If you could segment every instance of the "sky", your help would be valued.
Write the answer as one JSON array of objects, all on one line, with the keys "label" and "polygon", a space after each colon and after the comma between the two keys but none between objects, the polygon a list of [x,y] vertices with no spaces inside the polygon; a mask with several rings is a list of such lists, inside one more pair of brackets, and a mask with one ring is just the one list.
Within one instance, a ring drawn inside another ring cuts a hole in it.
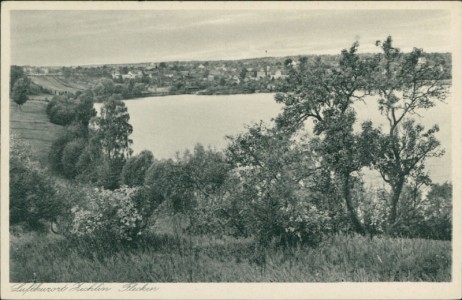
[{"label": "sky", "polygon": [[11,54],[11,63],[17,65],[57,66],[149,62],[200,60],[224,60],[271,56],[284,56],[318,54],[336,54],[348,47],[356,40],[360,42],[360,52],[375,52],[375,40],[383,40],[390,34],[393,38],[395,46],[407,52],[417,47],[429,52],[450,52],[450,12],[443,10],[161,10],[139,11],[87,11],[17,10],[11,12],[10,20]]}]

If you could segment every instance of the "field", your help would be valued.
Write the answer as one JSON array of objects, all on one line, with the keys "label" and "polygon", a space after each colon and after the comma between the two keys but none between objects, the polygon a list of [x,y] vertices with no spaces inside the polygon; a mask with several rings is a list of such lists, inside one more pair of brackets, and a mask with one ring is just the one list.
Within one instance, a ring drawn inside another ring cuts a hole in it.
[{"label": "field", "polygon": [[30,76],[32,82],[47,89],[51,91],[60,91],[58,92],[66,91],[71,93],[75,93],[76,91],[83,90],[86,88],[76,83],[75,83],[67,81],[63,78],[56,76]]},{"label": "field", "polygon": [[137,245],[127,246],[120,244],[108,246],[101,241],[74,242],[56,235],[33,233],[10,235],[10,282],[32,282],[34,278],[38,282],[327,282],[438,281],[451,281],[451,242],[416,239],[393,239],[386,237],[376,237],[372,239],[359,236],[337,235],[327,239],[316,248],[302,247],[284,250],[280,248],[268,249],[265,265],[258,262],[255,258],[252,239],[214,238],[189,237],[185,235],[156,234],[144,237]]},{"label": "field", "polygon": [[10,134],[17,136],[21,140],[23,140],[29,143],[33,151],[31,151],[33,158],[39,161],[43,164],[46,164],[49,150],[52,143],[63,129],[64,127],[50,123],[46,114],[46,107],[47,103],[42,95],[42,97],[36,97],[28,101],[20,108],[13,102],[10,103]]}]

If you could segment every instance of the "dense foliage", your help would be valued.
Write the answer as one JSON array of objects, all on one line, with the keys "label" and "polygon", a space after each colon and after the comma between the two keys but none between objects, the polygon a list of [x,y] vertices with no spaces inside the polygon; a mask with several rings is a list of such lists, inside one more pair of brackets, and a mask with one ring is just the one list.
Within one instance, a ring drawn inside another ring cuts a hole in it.
[{"label": "dense foliage", "polygon": [[[74,95],[54,96],[46,110],[51,122],[66,126],[65,132],[54,141],[49,154],[51,168],[57,177],[62,176],[70,187],[56,186],[47,173],[29,162],[20,151],[12,152],[10,166],[10,206],[12,224],[24,223],[33,229],[45,221],[55,221],[59,216],[67,220],[66,236],[75,241],[96,241],[114,249],[118,244],[141,245],[144,237],[157,230],[156,222],[164,217],[173,223],[169,229],[174,231],[178,243],[183,243],[182,235],[191,240],[200,236],[248,239],[252,241],[251,257],[258,265],[266,265],[268,249],[276,247],[290,252],[299,247],[318,247],[331,236],[340,233],[415,238],[451,240],[452,231],[452,187],[450,183],[433,184],[425,170],[425,163],[428,158],[442,155],[443,151],[436,137],[438,126],[426,129],[410,117],[419,110],[430,108],[447,96],[447,66],[441,67],[439,59],[425,60],[429,56],[419,49],[405,55],[392,46],[391,37],[379,45],[382,53],[362,57],[357,53],[359,45],[355,43],[332,61],[302,57],[298,62],[288,60],[283,64],[288,76],[274,99],[283,106],[282,113],[268,124],[262,122],[250,124],[242,133],[227,137],[229,144],[223,152],[200,145],[173,158],[160,160],[148,150],[132,156],[130,116],[122,99],[142,94],[145,83],[132,81],[115,82],[108,78],[97,80],[90,90]],[[367,104],[377,108],[388,122],[385,127],[375,127],[371,121],[357,124],[354,102],[367,100],[369,95],[375,95],[379,101]],[[381,173],[385,188],[366,188],[362,172],[366,167]],[[248,83],[228,84],[224,78],[208,88],[211,93],[222,91],[226,88],[238,90]],[[95,113],[93,102],[103,102],[100,114]],[[175,88],[179,92],[189,87],[178,83]],[[243,69],[239,76],[244,80],[250,71]],[[309,121],[315,125],[308,130]],[[20,77],[13,86],[21,83]]]},{"label": "dense foliage", "polygon": [[71,210],[73,217],[72,228],[70,233],[77,236],[92,237],[99,239],[104,238],[105,242],[111,244],[123,241],[129,241],[136,240],[142,234],[155,207],[152,203],[148,203],[144,200],[145,195],[141,189],[135,188],[122,187],[114,191],[106,190],[89,190],[85,196],[86,198],[84,202],[87,207],[74,206]]},{"label": "dense foliage", "polygon": [[15,103],[21,107],[28,99],[28,96],[30,92],[30,80],[25,76],[20,78],[15,81],[12,90],[12,97],[11,97]]},{"label": "dense foliage", "polygon": [[18,224],[23,225],[27,228],[35,230],[42,230],[59,216],[63,211],[65,206],[64,202],[58,195],[57,186],[54,182],[52,177],[43,169],[35,163],[30,160],[28,145],[12,137],[10,144],[10,192],[9,199],[10,225]]}]

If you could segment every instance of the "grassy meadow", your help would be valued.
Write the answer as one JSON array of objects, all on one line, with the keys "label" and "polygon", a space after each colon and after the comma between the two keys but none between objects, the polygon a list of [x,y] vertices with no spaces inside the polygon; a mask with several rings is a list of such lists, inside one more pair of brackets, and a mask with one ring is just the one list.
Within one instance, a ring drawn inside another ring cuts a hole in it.
[{"label": "grassy meadow", "polygon": [[66,80],[63,78],[59,76],[31,76],[31,79],[33,83],[52,91],[70,91],[74,93],[77,91],[86,89],[85,88],[85,87],[77,83]]},{"label": "grassy meadow", "polygon": [[64,129],[63,127],[49,122],[48,116],[46,114],[46,109],[47,103],[46,98],[51,99],[52,95],[48,95],[48,97],[42,96],[31,97],[21,108],[13,102],[10,103],[10,134],[17,136],[21,140],[28,142],[32,150],[31,152],[32,158],[39,161],[43,164],[47,164],[48,153],[52,143],[56,138]]},{"label": "grassy meadow", "polygon": [[261,264],[256,260],[252,239],[236,239],[229,237],[216,238],[184,235],[154,234],[144,237],[135,245],[118,244],[109,246],[101,241],[90,240],[75,242],[58,235],[34,233],[10,234],[10,282],[32,282],[34,278],[38,282],[343,282],[361,282],[402,281],[406,282],[435,281],[442,282],[451,280],[451,243],[446,241],[381,237],[368,238],[357,235],[335,235],[325,240],[317,248],[305,247],[286,249],[276,247],[267,249],[266,263]]}]

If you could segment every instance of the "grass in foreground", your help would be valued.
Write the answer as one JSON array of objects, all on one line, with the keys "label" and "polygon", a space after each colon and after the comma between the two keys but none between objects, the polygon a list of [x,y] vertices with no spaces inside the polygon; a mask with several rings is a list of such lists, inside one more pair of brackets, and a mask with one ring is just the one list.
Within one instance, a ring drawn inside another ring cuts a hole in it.
[{"label": "grass in foreground", "polygon": [[256,265],[253,245],[251,239],[217,239],[194,237],[191,241],[187,236],[180,240],[168,235],[146,237],[135,247],[123,246],[109,247],[89,241],[76,243],[58,236],[30,233],[19,236],[10,235],[10,281],[15,282],[31,282],[36,272],[37,282],[335,282],[344,281],[357,282],[380,281],[451,281],[451,242],[414,239],[397,239],[385,237],[366,238],[359,236],[351,236],[337,235],[325,241],[316,248],[302,247],[290,250],[274,249],[268,251],[265,266]]}]

